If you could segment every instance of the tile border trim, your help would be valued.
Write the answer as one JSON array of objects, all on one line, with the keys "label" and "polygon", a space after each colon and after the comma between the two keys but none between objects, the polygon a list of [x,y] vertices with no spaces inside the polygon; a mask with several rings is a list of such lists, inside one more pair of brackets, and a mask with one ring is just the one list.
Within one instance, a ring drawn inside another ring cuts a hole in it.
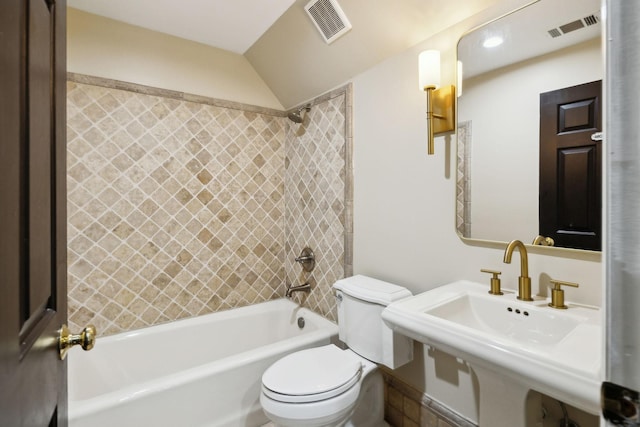
[{"label": "tile border trim", "polygon": [[301,106],[308,105],[314,106],[328,101],[341,96],[345,96],[345,127],[344,131],[345,141],[345,197],[344,201],[345,205],[344,222],[344,273],[345,277],[349,277],[353,275],[353,242],[354,228],[353,221],[354,217],[353,212],[354,208],[353,167],[353,83],[349,82],[330,91],[318,96],[291,109],[287,110],[285,115],[296,110]]},{"label": "tile border trim", "polygon": [[279,110],[215,98],[155,87],[111,79],[77,73],[67,72],[67,80],[72,82],[128,91],[153,96],[157,96],[184,101],[192,102],[225,108],[250,112],[280,117],[286,117],[287,112]]},{"label": "tile border trim", "polygon": [[351,82],[325,95],[332,98],[334,93],[339,94],[344,94],[345,100],[345,176],[344,201],[345,205],[344,222],[344,271],[345,277],[349,277],[353,275],[353,258],[354,216],[353,212],[354,208],[354,195],[353,182],[354,180],[353,169],[353,85]]}]

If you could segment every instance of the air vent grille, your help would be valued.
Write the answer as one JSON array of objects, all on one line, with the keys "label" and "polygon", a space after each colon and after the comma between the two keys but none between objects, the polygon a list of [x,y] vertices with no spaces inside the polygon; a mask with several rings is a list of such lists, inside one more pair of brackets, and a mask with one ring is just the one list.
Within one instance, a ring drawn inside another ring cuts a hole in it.
[{"label": "air vent grille", "polygon": [[598,24],[600,20],[597,14],[593,14],[580,19],[576,20],[562,25],[556,28],[549,29],[548,33],[552,38],[556,38],[574,31],[590,26]]},{"label": "air vent grille", "polygon": [[584,18],[583,19],[584,23],[588,26],[594,25],[598,23],[599,21],[598,17],[595,15],[590,15]]},{"label": "air vent grille", "polygon": [[561,36],[562,34],[560,30],[556,28],[552,29],[547,32],[551,35],[551,37],[555,38]]},{"label": "air vent grille", "polygon": [[564,35],[568,33],[579,29],[585,27],[585,26],[581,20],[577,20],[560,26],[560,29]]},{"label": "air vent grille", "polygon": [[336,0],[313,0],[304,7],[309,16],[314,23],[328,45],[347,32],[352,28],[350,23]]}]

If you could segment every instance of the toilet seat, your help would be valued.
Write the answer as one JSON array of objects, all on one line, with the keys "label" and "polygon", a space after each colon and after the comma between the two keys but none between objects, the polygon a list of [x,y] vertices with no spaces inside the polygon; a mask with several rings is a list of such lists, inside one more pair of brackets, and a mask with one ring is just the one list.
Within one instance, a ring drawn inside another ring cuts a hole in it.
[{"label": "toilet seat", "polygon": [[361,361],[355,354],[340,349],[334,345],[320,347],[304,350],[288,355],[279,360],[266,370],[262,378],[262,385],[263,393],[271,399],[286,403],[307,403],[330,399],[343,393],[350,389],[359,382],[362,376],[363,366]]}]

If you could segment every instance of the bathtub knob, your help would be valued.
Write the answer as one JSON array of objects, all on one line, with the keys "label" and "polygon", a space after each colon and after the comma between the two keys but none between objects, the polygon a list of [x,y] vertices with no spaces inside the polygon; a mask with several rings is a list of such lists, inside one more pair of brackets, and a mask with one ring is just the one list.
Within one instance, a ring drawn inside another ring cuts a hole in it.
[{"label": "bathtub knob", "polygon": [[305,247],[299,256],[295,258],[295,262],[300,263],[302,267],[305,272],[312,272],[315,267],[315,256],[311,248]]},{"label": "bathtub knob", "polygon": [[59,346],[60,359],[64,360],[69,349],[75,345],[79,345],[86,351],[90,350],[94,347],[96,338],[96,328],[92,324],[85,327],[81,333],[76,335],[71,334],[66,324],[63,324],[59,332],[58,342]]}]

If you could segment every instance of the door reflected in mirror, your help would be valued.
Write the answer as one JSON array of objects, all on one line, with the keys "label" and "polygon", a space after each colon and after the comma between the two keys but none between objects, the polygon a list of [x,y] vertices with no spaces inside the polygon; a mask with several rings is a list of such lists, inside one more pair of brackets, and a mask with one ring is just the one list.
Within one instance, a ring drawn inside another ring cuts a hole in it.
[{"label": "door reflected in mirror", "polygon": [[[463,76],[461,95],[458,99],[458,144],[456,225],[458,232],[465,238],[506,242],[516,238],[531,244],[537,236],[551,237],[557,246],[600,251],[600,218],[601,204],[600,185],[591,174],[600,174],[602,158],[593,156],[599,149],[600,141],[594,141],[590,136],[600,131],[601,121],[598,117],[601,97],[571,100],[581,108],[565,108],[561,102],[553,114],[563,114],[564,128],[548,130],[545,119],[541,121],[542,95],[601,80],[603,76],[599,0],[541,0],[467,33],[459,41],[458,54]],[[541,142],[551,135],[568,134],[570,139],[580,131],[588,136],[584,141],[567,148],[562,141],[556,144],[553,165],[549,165],[547,154],[541,154]],[[555,179],[555,190],[549,193],[547,180],[541,180],[541,169],[545,179],[552,173],[566,180]],[[597,243],[584,244],[574,236],[596,235]],[[554,216],[557,220],[552,227],[541,227],[541,221],[548,226],[548,218]],[[503,40],[500,44],[483,45],[488,39]],[[556,211],[549,212],[549,198],[554,200]]]}]

